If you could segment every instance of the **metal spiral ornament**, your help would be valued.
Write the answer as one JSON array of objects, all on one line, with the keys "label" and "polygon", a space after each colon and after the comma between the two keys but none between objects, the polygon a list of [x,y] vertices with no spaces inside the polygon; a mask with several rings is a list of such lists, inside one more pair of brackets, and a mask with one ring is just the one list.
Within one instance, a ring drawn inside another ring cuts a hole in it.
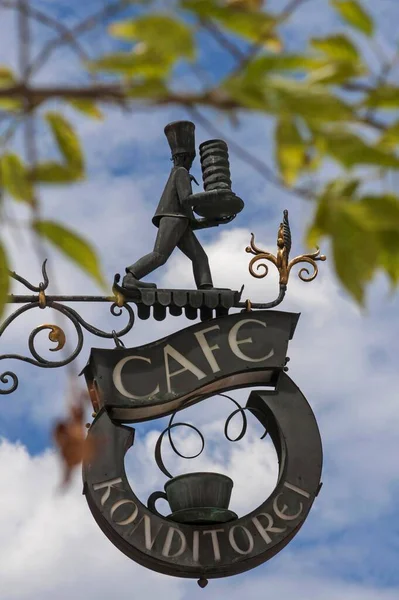
[{"label": "metal spiral ornament", "polygon": [[[33,329],[28,338],[28,348],[31,356],[9,353],[0,355],[0,360],[19,360],[43,368],[55,368],[62,367],[72,362],[81,352],[84,342],[84,330],[100,338],[114,340],[118,347],[122,344],[120,338],[132,330],[135,320],[134,311],[130,305],[125,302],[121,308],[111,297],[64,296],[47,296],[45,292],[49,284],[45,260],[42,266],[43,280],[37,287],[13,271],[9,271],[9,276],[30,290],[39,294],[32,296],[8,296],[8,302],[22,302],[23,305],[6,318],[0,325],[0,339],[9,326],[20,316],[33,309],[52,309],[65,316],[74,327],[77,338],[75,347],[69,350],[69,355],[61,360],[48,360],[39,353],[35,346],[37,335],[47,330],[49,340],[57,345],[48,349],[52,352],[61,351],[66,345],[66,335],[64,330],[56,324],[46,323]],[[55,300],[89,302],[92,301],[111,302],[110,311],[113,316],[119,317],[124,313],[128,318],[127,324],[119,330],[110,332],[101,330],[87,322],[77,311],[61,302]],[[17,375],[11,371],[0,372],[0,384],[10,387],[0,388],[0,396],[10,394],[18,388],[19,382]]]},{"label": "metal spiral ornament", "polygon": [[[162,454],[162,445],[166,435],[169,441],[170,446],[174,453],[181,458],[186,459],[193,459],[199,457],[202,453],[205,447],[205,438],[201,431],[196,427],[190,423],[184,422],[174,422],[176,414],[187,408],[183,405],[174,411],[171,416],[167,427],[162,431],[157,440],[155,447],[154,457],[157,465],[161,472],[171,479],[173,476],[167,468],[164,462]],[[260,412],[256,407],[243,407],[232,397],[224,393],[220,393],[215,395],[225,398],[232,402],[237,408],[228,416],[225,422],[224,431],[225,438],[230,442],[238,442],[246,435],[248,423],[245,411],[249,410],[253,413]],[[187,455],[178,450],[173,439],[172,430],[179,427],[185,427],[194,431],[200,439],[201,447],[199,451],[191,455]],[[242,426],[240,432],[234,437],[229,436],[229,427],[232,420],[239,413],[242,420]],[[260,439],[264,439],[268,433],[266,428]]]},{"label": "metal spiral ornament", "polygon": [[230,173],[229,157],[227,144],[222,140],[208,140],[199,146],[203,181],[205,191],[211,191],[217,189],[222,189],[231,190],[232,183]]}]

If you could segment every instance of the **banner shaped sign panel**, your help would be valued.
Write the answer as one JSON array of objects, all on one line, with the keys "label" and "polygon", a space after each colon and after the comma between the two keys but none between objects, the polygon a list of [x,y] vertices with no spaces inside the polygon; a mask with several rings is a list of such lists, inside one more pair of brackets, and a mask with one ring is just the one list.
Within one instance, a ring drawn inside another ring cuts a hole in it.
[{"label": "banner shaped sign panel", "polygon": [[155,342],[135,348],[92,349],[89,362],[84,371],[88,385],[96,399],[98,408],[105,406],[113,419],[124,421],[135,421],[144,420],[167,414],[180,407],[197,401],[222,389],[226,390],[253,385],[275,385],[278,374],[285,366],[288,343],[292,337],[298,320],[299,314],[273,311],[258,311],[237,313],[194,325]]}]

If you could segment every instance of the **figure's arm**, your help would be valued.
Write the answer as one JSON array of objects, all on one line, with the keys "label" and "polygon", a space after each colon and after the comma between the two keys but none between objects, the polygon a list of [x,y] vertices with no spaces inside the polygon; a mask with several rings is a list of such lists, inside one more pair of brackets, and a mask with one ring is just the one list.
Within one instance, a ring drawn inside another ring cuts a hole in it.
[{"label": "figure's arm", "polygon": [[[219,226],[221,224],[227,223],[234,219],[235,215],[227,217],[215,218],[212,219],[208,218],[201,218],[199,219],[195,217],[192,211],[192,207],[195,202],[196,194],[192,193],[191,177],[187,170],[182,166],[176,173],[176,187],[180,202],[185,209],[189,208],[191,216],[191,228],[194,230],[202,229]],[[218,190],[208,191],[207,193],[211,199],[212,195],[215,202],[218,200]]]},{"label": "figure's arm", "polygon": [[184,167],[180,167],[177,171],[175,180],[177,193],[181,204],[183,207],[187,207],[187,198],[192,195],[192,188],[190,175],[188,171]]},{"label": "figure's arm", "polygon": [[203,229],[213,227],[219,226],[221,224],[227,223],[231,221],[235,218],[235,215],[231,215],[233,216],[210,219],[206,218],[195,219],[192,225],[192,229],[195,230]]},{"label": "figure's arm", "polygon": [[218,225],[217,222],[210,224],[208,219],[196,219],[192,211],[192,200],[195,196],[192,191],[191,177],[188,171],[183,166],[176,171],[176,187],[180,203],[187,211],[187,208],[191,217],[190,222],[191,228],[194,230],[202,229]]},{"label": "figure's arm", "polygon": [[[236,215],[227,216],[225,217],[203,218],[196,218],[193,213],[194,220],[192,224],[192,229],[195,230],[202,229],[219,226],[220,224],[224,224],[228,223],[234,219]],[[206,194],[209,199],[209,201],[217,203],[219,199],[220,195],[220,190],[214,190],[206,192]],[[197,194],[193,194],[187,198],[186,201],[191,207],[197,203],[195,201]],[[202,200],[204,193],[202,193],[199,195]]]}]

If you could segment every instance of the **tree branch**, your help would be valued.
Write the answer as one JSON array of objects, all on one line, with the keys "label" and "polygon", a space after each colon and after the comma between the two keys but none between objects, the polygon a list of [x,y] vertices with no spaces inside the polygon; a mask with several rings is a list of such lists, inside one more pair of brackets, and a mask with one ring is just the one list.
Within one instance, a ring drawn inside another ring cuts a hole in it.
[{"label": "tree branch", "polygon": [[371,86],[366,83],[353,81],[354,82],[345,82],[341,84],[342,89],[346,91],[361,92],[369,92],[373,89],[372,86]]},{"label": "tree branch", "polygon": [[125,90],[122,86],[106,84],[86,87],[41,87],[39,86],[33,87],[21,83],[7,88],[0,88],[0,98],[18,98],[22,99],[29,98],[32,105],[36,106],[42,102],[53,98],[82,99],[97,99],[106,102],[123,102],[125,99]]},{"label": "tree branch", "polygon": [[284,21],[288,19],[301,5],[308,1],[309,0],[291,0],[287,5],[280,15],[280,16],[279,20]]},{"label": "tree branch", "polygon": [[387,128],[387,125],[384,123],[376,119],[370,114],[371,115],[366,115],[363,117],[358,116],[358,120],[362,123],[380,131],[384,132]]}]

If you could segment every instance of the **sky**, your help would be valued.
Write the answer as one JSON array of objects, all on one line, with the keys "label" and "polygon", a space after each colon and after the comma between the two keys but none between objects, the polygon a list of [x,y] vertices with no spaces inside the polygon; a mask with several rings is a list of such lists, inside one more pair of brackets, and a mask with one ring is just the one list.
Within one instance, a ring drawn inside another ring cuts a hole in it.
[{"label": "sky", "polygon": [[[15,370],[20,380],[15,394],[0,396],[0,600],[93,599],[159,597],[177,600],[189,598],[287,598],[329,600],[395,600],[399,595],[398,422],[399,294],[392,294],[385,277],[379,274],[367,292],[367,310],[360,310],[345,293],[334,275],[329,244],[324,240],[322,250],[328,257],[315,281],[307,285],[292,275],[286,300],[278,309],[301,313],[295,336],[289,346],[289,374],[305,394],[318,420],[324,448],[323,487],[306,522],[292,543],[270,561],[247,574],[212,581],[201,591],[194,580],[180,580],[148,571],[121,554],[96,526],[83,496],[79,471],[66,491],[60,492],[61,467],[50,436],[55,421],[64,416],[72,385],[85,385],[77,376],[87,361],[91,347],[111,348],[114,343],[85,334],[85,346],[71,368],[42,370],[18,361],[3,361],[4,370]],[[104,122],[89,121],[67,108],[61,108],[79,132],[87,156],[88,180],[67,188],[53,187],[42,190],[42,217],[56,219],[85,234],[99,254],[108,281],[151,248],[156,232],[150,221],[170,169],[169,150],[162,128],[172,120],[189,118],[189,114],[177,109],[121,111],[107,108]],[[256,301],[271,301],[277,294],[277,276],[271,272],[267,279],[255,280],[248,274],[248,255],[244,252],[254,231],[258,246],[274,252],[277,231],[284,207],[289,210],[293,239],[292,255],[304,253],[303,234],[311,218],[313,206],[271,185],[232,152],[230,156],[233,190],[245,200],[245,210],[229,225],[199,234],[209,257],[215,285],[237,289],[245,284],[244,297]],[[206,437],[206,451],[195,461],[176,460],[166,448],[165,461],[175,475],[188,471],[213,470],[230,475],[235,480],[231,508],[242,515],[255,508],[273,489],[277,476],[277,460],[270,440],[259,440],[262,432],[252,420],[246,437],[235,445],[223,440],[223,424],[232,408],[226,400],[214,397],[187,411],[187,419],[202,430]],[[13,269],[36,285],[41,279],[41,260],[48,256],[49,294],[102,294],[92,282],[58,253],[46,245],[38,255],[28,231],[7,225],[1,230],[13,261]],[[163,420],[138,427],[136,444],[126,457],[127,476],[139,482],[137,492],[143,501],[166,481],[153,462],[155,441],[164,424]],[[266,118],[242,116],[237,128],[219,115],[206,113],[221,132],[272,165],[272,121]],[[343,28],[325,0],[310,0],[284,29],[290,48],[301,48],[308,37]],[[14,322],[1,338],[1,353],[28,353],[27,342],[31,329],[43,323],[66,323],[54,311],[36,309]],[[395,51],[399,8],[398,0],[366,1],[380,27],[379,40],[387,54]],[[162,322],[136,320],[134,328],[123,340],[131,348],[155,340],[190,324],[183,318],[169,317]],[[63,47],[35,77],[39,83],[79,81],[79,67],[72,53]],[[97,8],[100,1],[36,0],[33,5],[70,24]],[[155,277],[159,287],[174,287],[178,275],[179,287],[193,286],[190,262],[177,251]],[[0,64],[16,65],[15,16],[0,7]],[[91,323],[107,331],[122,327],[127,319],[110,315],[107,305],[73,305]],[[96,31],[81,39],[92,55],[110,50],[112,43]],[[39,152],[44,158],[55,152],[47,131],[39,129]],[[184,430],[175,435],[180,447],[195,451],[199,441]],[[23,206],[7,204],[7,216],[23,220],[29,217]],[[38,335],[37,348],[47,357],[53,357],[45,332]],[[209,44],[203,58],[218,69],[220,57]],[[35,50],[50,36],[44,28],[35,26]],[[197,123],[196,146],[211,136]],[[73,348],[77,337],[70,325],[65,325],[69,348]],[[245,405],[248,392],[240,391],[234,395]],[[200,180],[199,160],[191,171]],[[268,0],[272,9],[281,5],[279,0]],[[18,283],[12,292],[26,293]]]}]

